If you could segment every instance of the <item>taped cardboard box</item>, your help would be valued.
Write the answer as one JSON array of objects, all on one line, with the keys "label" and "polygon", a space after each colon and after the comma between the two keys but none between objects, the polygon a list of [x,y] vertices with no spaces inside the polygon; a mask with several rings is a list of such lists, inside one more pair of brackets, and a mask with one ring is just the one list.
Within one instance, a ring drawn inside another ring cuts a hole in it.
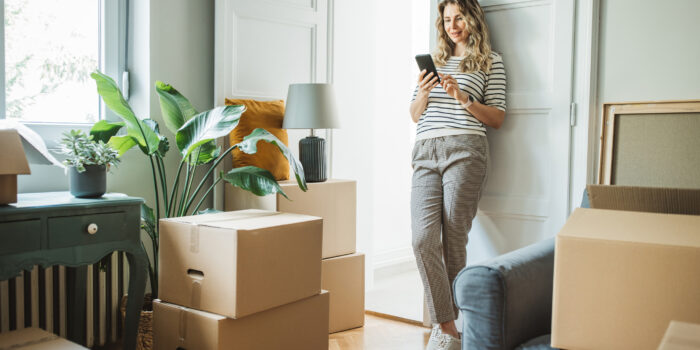
[{"label": "taped cardboard box", "polygon": [[233,318],[238,318],[312,296],[321,291],[321,259],[322,219],[312,216],[256,210],[238,211],[165,219],[160,220],[159,296],[164,301]]},{"label": "taped cardboard box", "polygon": [[69,341],[54,334],[41,329],[32,327],[4,333],[0,333],[0,349],[35,350],[86,350],[87,348]]},{"label": "taped cardboard box", "polygon": [[329,179],[327,182],[309,183],[307,192],[303,192],[297,185],[295,180],[280,182],[280,186],[290,199],[288,200],[279,194],[259,197],[237,188],[229,184],[225,184],[225,207],[227,211],[251,208],[316,216],[323,218],[323,241],[322,258],[327,258],[355,253],[356,249],[356,181],[350,180]]},{"label": "taped cardboard box", "polygon": [[[556,238],[553,300],[552,347],[567,349],[656,349],[670,321],[677,319],[700,323],[700,273],[700,216],[603,209],[585,209],[579,208],[571,216]],[[694,212],[700,207],[695,190],[657,189],[633,187],[588,187],[592,206],[616,207],[627,210],[645,210]]]},{"label": "taped cardboard box", "polygon": [[694,324],[676,321],[672,321],[669,326],[659,347],[658,350],[683,350],[700,349],[700,324]]},{"label": "taped cardboard box", "polygon": [[24,151],[20,137],[17,131],[13,129],[0,129],[0,165],[0,205],[17,202],[17,174],[30,174],[30,169]]},{"label": "taped cardboard box", "polygon": [[329,292],[323,291],[322,293],[305,299],[238,319],[232,319],[219,315],[186,308],[157,300],[153,302],[154,314],[153,332],[154,336],[154,349],[159,350],[172,350],[176,349],[191,350],[227,350],[231,349],[242,350],[284,349],[293,350],[328,350],[328,328]]},{"label": "taped cardboard box", "polygon": [[346,255],[322,260],[322,289],[327,290],[331,293],[330,300],[330,310],[329,333],[333,333],[363,326],[364,324],[364,313],[365,309],[364,300],[365,291],[364,284],[364,269],[365,255],[361,253]]}]

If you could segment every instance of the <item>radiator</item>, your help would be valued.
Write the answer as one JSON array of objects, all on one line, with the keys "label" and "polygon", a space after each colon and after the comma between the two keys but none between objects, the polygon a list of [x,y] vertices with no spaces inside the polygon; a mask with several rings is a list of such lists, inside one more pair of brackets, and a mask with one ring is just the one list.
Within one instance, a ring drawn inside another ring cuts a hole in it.
[{"label": "radiator", "polygon": [[123,252],[115,252],[103,259],[100,263],[87,266],[85,315],[72,315],[71,300],[67,298],[73,291],[73,282],[77,269],[63,266],[55,266],[44,268],[34,266],[32,270],[25,270],[18,277],[0,282],[0,333],[28,327],[38,327],[66,338],[71,330],[71,321],[80,316],[86,320],[85,339],[79,342],[88,347],[99,346],[114,342],[121,336],[122,323],[119,308],[120,299],[126,293],[128,286],[128,264]]}]

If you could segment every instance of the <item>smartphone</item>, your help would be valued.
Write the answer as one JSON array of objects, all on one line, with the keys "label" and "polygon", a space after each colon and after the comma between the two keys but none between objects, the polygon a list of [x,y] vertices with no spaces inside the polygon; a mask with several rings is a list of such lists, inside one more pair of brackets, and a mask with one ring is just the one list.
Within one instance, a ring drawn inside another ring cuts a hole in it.
[{"label": "smartphone", "polygon": [[431,56],[430,54],[420,54],[415,56],[416,61],[420,70],[426,70],[426,75],[431,72],[432,72],[434,76],[438,78],[438,83],[440,82],[440,78],[437,71]]}]

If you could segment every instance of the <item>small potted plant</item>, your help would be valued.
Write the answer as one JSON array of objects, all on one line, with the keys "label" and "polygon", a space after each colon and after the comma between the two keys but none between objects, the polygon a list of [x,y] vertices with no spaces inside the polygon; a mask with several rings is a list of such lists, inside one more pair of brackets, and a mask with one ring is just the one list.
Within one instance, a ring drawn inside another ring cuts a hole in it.
[{"label": "small potted plant", "polygon": [[111,165],[116,165],[120,160],[118,157],[118,152],[102,141],[97,142],[93,140],[93,136],[86,133],[80,130],[73,130],[63,133],[60,153],[67,156],[63,162],[68,168],[70,187],[70,191],[73,196],[80,198],[95,198],[100,197],[106,192],[106,173],[109,169]]}]

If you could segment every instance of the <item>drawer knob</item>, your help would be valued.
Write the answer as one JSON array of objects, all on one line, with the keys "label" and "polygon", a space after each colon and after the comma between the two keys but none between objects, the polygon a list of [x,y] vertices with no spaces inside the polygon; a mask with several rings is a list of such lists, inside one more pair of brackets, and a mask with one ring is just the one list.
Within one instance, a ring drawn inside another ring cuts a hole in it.
[{"label": "drawer knob", "polygon": [[93,223],[90,223],[87,228],[87,232],[92,235],[98,232],[98,228],[97,224]]}]

